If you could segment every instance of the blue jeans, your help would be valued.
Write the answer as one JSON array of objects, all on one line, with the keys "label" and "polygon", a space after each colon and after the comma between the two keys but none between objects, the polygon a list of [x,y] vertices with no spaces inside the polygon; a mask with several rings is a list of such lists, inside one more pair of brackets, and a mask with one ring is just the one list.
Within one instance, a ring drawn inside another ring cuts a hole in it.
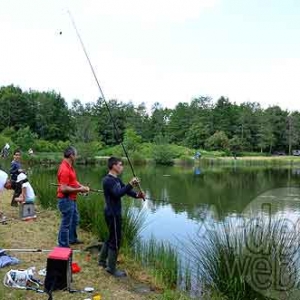
[{"label": "blue jeans", "polygon": [[61,213],[62,218],[59,232],[58,237],[58,245],[61,247],[69,247],[69,244],[77,241],[77,234],[76,229],[79,223],[79,217],[76,200],[74,201],[68,198],[60,198],[62,199],[58,199],[58,208]]}]

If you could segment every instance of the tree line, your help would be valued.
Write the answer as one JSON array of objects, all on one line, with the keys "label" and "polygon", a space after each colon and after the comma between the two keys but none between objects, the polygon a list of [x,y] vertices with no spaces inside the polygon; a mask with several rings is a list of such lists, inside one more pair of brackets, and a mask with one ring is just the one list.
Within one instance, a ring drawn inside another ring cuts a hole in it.
[{"label": "tree line", "polygon": [[69,107],[64,98],[54,91],[41,92],[32,90],[25,91],[14,85],[0,87],[0,131],[2,135],[13,136],[15,140],[21,140],[27,135],[27,142],[31,139],[38,139],[40,144],[53,143],[66,143],[70,141],[89,147],[94,144],[106,147],[117,145],[123,139],[127,130],[134,135],[133,140],[142,143],[170,143],[195,149],[218,150],[237,152],[242,151],[246,152],[255,151],[271,153],[275,151],[284,151],[290,154],[293,149],[300,149],[300,115],[299,111],[289,112],[276,105],[263,109],[259,103],[247,102],[239,104],[231,102],[227,97],[221,97],[215,102],[209,97],[200,96],[193,99],[190,103],[182,102],[178,103],[174,109],[166,108],[161,103],[155,103],[149,114],[144,103],[137,105],[116,100],[110,100],[108,104],[121,136],[116,138],[112,122],[102,99],[98,99],[95,103],[83,103],[79,100],[74,100]]}]

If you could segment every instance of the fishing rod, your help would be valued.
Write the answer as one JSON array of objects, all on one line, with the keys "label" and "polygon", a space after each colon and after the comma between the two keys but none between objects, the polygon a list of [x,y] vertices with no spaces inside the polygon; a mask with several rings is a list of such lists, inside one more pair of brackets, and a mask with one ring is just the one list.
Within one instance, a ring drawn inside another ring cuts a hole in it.
[{"label": "fishing rod", "polygon": [[[53,250],[45,249],[41,249],[35,248],[37,249],[24,248],[26,249],[1,249],[6,252],[24,253],[49,253],[54,250],[52,249]],[[79,250],[72,250],[73,253],[81,253],[85,251]]]},{"label": "fishing rod", "polygon": [[[80,34],[78,30],[74,19],[70,11],[68,9],[68,13],[73,26],[77,36],[87,60],[94,78],[99,90],[102,101],[103,100],[108,112],[115,131],[115,137],[117,141],[121,146],[127,159],[129,165],[134,178],[137,177],[125,146],[121,140],[119,131],[117,127],[116,123],[114,119],[110,108],[104,94],[99,81],[86,49]],[[140,192],[143,192],[142,188],[139,182],[137,182],[137,186]],[[143,200],[145,201],[144,197]]]},{"label": "fishing rod", "polygon": [[[90,188],[90,192],[99,193],[103,193],[103,190],[94,189]],[[51,183],[49,184],[56,187],[62,186],[60,185],[62,184]]]},{"label": "fishing rod", "polygon": [[[189,206],[189,205],[182,202],[170,202],[165,199],[159,199],[147,197],[145,197],[144,200],[148,200],[149,201],[162,203],[169,204],[173,204],[185,206]],[[103,190],[91,189],[90,190],[91,192],[98,193],[103,193]],[[60,186],[60,184],[52,183],[49,184],[56,187]]]}]

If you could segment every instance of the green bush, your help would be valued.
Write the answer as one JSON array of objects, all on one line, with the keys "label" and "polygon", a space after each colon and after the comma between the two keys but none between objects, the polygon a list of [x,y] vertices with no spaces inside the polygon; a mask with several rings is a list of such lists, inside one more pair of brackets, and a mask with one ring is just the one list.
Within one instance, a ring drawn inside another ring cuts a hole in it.
[{"label": "green bush", "polygon": [[179,146],[174,144],[169,144],[170,151],[173,153],[174,158],[180,158],[182,156],[193,156],[195,152],[194,150],[188,148],[183,146]]},{"label": "green bush", "polygon": [[37,135],[35,133],[31,132],[30,128],[27,125],[27,127],[19,129],[14,135],[13,137],[13,141],[14,141],[16,145],[24,151],[26,151],[33,146],[36,139],[37,139]]},{"label": "green bush", "polygon": [[115,145],[117,146],[109,147],[105,148],[100,150],[98,153],[99,156],[116,156],[120,157],[124,156],[124,153],[121,146],[119,145]]},{"label": "green bush", "polygon": [[16,147],[12,141],[10,137],[5,136],[2,134],[0,134],[0,152],[5,145],[7,143],[9,144],[11,148],[15,148]]},{"label": "green bush", "polygon": [[12,138],[15,133],[15,129],[12,127],[7,127],[0,133],[6,137],[8,137]]},{"label": "green bush", "polygon": [[57,144],[57,150],[61,152],[63,152],[69,145],[70,147],[71,142],[69,141],[58,141]]},{"label": "green bush", "polygon": [[154,145],[151,143],[142,143],[141,146],[141,148],[139,152],[143,157],[147,159],[153,157],[153,151]]},{"label": "green bush", "polygon": [[225,132],[221,131],[217,131],[210,137],[206,140],[205,145],[207,149],[212,150],[225,150],[229,149],[229,140]]},{"label": "green bush", "polygon": [[54,145],[52,142],[40,139],[37,140],[35,140],[34,145],[32,148],[34,149],[34,152],[57,152],[59,151],[55,143]]},{"label": "green bush", "polygon": [[82,142],[80,143],[76,143],[75,146],[78,152],[78,155],[82,158],[84,159],[95,158],[96,155],[102,147],[102,144],[97,142],[84,143]]},{"label": "green bush", "polygon": [[153,158],[155,162],[156,163],[162,165],[173,165],[174,163],[174,159],[175,157],[169,144],[161,144],[159,145],[154,145]]}]

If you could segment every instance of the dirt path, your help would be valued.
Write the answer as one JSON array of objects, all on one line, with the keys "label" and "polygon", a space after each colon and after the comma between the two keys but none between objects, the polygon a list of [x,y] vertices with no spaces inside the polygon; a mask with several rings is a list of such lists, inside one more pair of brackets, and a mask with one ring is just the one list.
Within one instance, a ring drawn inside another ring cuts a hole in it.
[{"label": "dirt path", "polygon": [[[0,224],[0,248],[28,248],[51,249],[56,246],[57,232],[59,225],[59,217],[56,211],[44,211],[38,208],[38,220],[25,222],[18,220],[18,208],[11,208],[10,203],[11,193],[5,192],[0,194],[0,210],[4,211],[6,216],[14,219],[9,221],[7,225]],[[88,261],[87,254],[73,254],[73,261],[78,263],[82,270],[80,273],[74,275],[73,289],[82,289],[87,286],[92,286],[102,296],[101,300],[119,299],[129,300],[132,299],[152,299],[154,295],[139,293],[136,290],[144,290],[137,288],[138,284],[132,279],[119,280],[110,276],[102,269],[97,266],[97,257],[92,257]],[[10,268],[0,269],[0,299],[28,299],[32,300],[39,299],[47,299],[46,295],[37,294],[33,292],[8,289],[3,286],[2,282],[4,275]],[[15,267],[21,269],[34,266],[39,270],[46,267],[47,254],[43,253],[29,253],[25,254],[17,253],[15,255],[22,263]],[[58,299],[62,300],[67,299],[81,300],[92,297],[91,295],[79,294],[70,294],[66,292],[55,292],[54,299]],[[92,236],[88,233],[83,231],[79,231],[79,236],[85,243],[84,247],[94,240]],[[74,249],[80,249],[79,247]]]}]

